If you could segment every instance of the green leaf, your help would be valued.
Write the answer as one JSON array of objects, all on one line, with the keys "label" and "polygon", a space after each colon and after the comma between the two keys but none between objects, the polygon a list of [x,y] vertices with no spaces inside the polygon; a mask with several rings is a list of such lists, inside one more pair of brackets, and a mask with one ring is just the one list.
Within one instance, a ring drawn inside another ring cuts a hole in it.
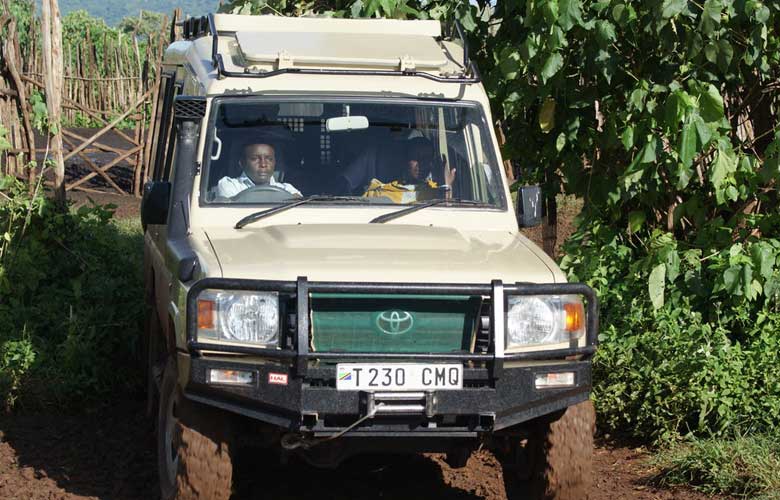
[{"label": "green leaf", "polygon": [[680,265],[681,261],[679,255],[674,247],[670,247],[666,249],[665,261],[666,267],[666,276],[669,283],[673,283],[677,278],[680,274]]},{"label": "green leaf", "polygon": [[690,182],[693,175],[693,169],[689,166],[683,165],[679,165],[677,173],[677,179],[676,187],[678,190],[682,190],[686,188]]},{"label": "green leaf", "polygon": [[683,124],[679,148],[678,149],[680,160],[685,167],[690,167],[694,158],[697,153],[696,128],[690,117]]},{"label": "green leaf", "polygon": [[523,60],[527,65],[530,61],[537,53],[539,44],[538,37],[532,36],[528,36],[520,46],[520,55]]},{"label": "green leaf", "polygon": [[656,154],[657,142],[656,138],[652,136],[648,136],[648,142],[643,150],[640,162],[644,164],[647,163],[655,163],[657,160]]},{"label": "green leaf", "polygon": [[460,23],[466,31],[471,32],[475,30],[477,26],[477,24],[474,18],[470,7],[468,7],[459,18]]},{"label": "green leaf", "polygon": [[712,137],[712,131],[708,125],[704,121],[700,115],[696,114],[693,118],[693,122],[696,128],[696,130],[702,149],[704,149],[709,143]]},{"label": "green leaf", "polygon": [[621,141],[626,151],[630,151],[634,144],[634,126],[627,126],[623,132],[621,136]]},{"label": "green leaf", "polygon": [[704,47],[704,51],[705,57],[711,64],[716,64],[718,59],[718,47],[717,42],[711,41]]},{"label": "green leaf", "polygon": [[640,211],[633,211],[629,213],[628,227],[629,233],[636,233],[640,231],[646,220],[646,216],[644,212]]},{"label": "green leaf", "polygon": [[704,4],[699,27],[702,32],[707,36],[711,36],[719,26],[721,21],[721,12],[723,9],[722,0],[706,0]]},{"label": "green leaf", "polygon": [[512,80],[516,78],[519,71],[522,69],[523,65],[521,61],[519,53],[509,46],[503,49],[500,54],[500,59],[499,68],[503,76],[508,80]]},{"label": "green leaf", "polygon": [[650,274],[648,288],[649,293],[652,305],[657,310],[664,306],[665,283],[666,275],[666,264],[659,264],[654,267]]},{"label": "green leaf", "polygon": [[662,7],[662,18],[667,19],[675,17],[679,15],[687,5],[687,0],[664,0]]},{"label": "green leaf", "polygon": [[546,22],[549,24],[552,24],[556,22],[559,16],[559,9],[558,0],[547,0],[542,6],[542,12]]},{"label": "green leaf", "polygon": [[597,41],[600,47],[605,48],[609,46],[613,42],[616,40],[616,31],[614,26],[611,22],[604,20],[599,20],[596,24],[596,31]]},{"label": "green leaf", "polygon": [[725,182],[729,175],[735,173],[737,166],[737,157],[730,145],[720,145],[718,151],[717,156],[710,169],[710,180],[713,186],[718,190],[720,190]]},{"label": "green leaf", "polygon": [[621,3],[614,6],[612,12],[613,19],[621,26],[624,26],[634,21],[638,18],[637,14],[633,6],[629,4],[627,5]]},{"label": "green leaf", "polygon": [[752,288],[753,279],[752,276],[752,267],[749,263],[742,266],[742,282],[744,290],[744,295],[750,300],[754,299],[757,294],[755,292]]},{"label": "green leaf", "polygon": [[699,102],[701,110],[701,115],[705,122],[711,123],[720,121],[725,117],[723,99],[715,86],[711,84],[707,84],[705,91],[700,95]]},{"label": "green leaf", "polygon": [[642,111],[644,108],[644,102],[647,96],[647,91],[643,88],[639,87],[632,91],[630,95],[629,101],[632,106],[638,111]]},{"label": "green leaf", "polygon": [[721,71],[726,72],[730,65],[734,55],[734,50],[730,43],[726,39],[722,39],[718,41],[717,65]]},{"label": "green leaf", "polygon": [[555,126],[555,117],[556,101],[552,98],[547,98],[542,105],[539,114],[539,126],[544,133],[550,132]]},{"label": "green leaf", "polygon": [[738,265],[729,267],[724,273],[723,276],[724,287],[727,292],[733,295],[741,295],[742,291],[740,287],[741,266]]},{"label": "green leaf", "polygon": [[563,66],[563,59],[561,55],[557,52],[550,55],[545,62],[541,71],[541,76],[543,84],[557,73]]},{"label": "green leaf", "polygon": [[559,0],[560,10],[560,15],[558,19],[558,23],[565,31],[569,31],[576,25],[582,25],[583,23],[581,5],[581,0]]},{"label": "green leaf", "polygon": [[762,243],[752,245],[751,250],[751,256],[755,265],[758,267],[759,274],[766,279],[770,278],[773,274],[774,268],[775,256],[772,247],[767,244],[762,242]]},{"label": "green leaf", "polygon": [[566,144],[567,139],[565,133],[561,132],[558,136],[556,140],[556,151],[559,153],[563,150]]}]

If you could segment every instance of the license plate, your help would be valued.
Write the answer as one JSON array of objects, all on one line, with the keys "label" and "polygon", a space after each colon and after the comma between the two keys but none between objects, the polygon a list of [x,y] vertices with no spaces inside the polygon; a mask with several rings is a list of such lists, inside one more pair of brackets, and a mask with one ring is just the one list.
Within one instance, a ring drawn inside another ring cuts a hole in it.
[{"label": "license plate", "polygon": [[354,391],[409,391],[432,390],[447,390],[462,389],[463,383],[463,366],[459,364],[424,364],[338,363],[337,368],[337,390]]}]

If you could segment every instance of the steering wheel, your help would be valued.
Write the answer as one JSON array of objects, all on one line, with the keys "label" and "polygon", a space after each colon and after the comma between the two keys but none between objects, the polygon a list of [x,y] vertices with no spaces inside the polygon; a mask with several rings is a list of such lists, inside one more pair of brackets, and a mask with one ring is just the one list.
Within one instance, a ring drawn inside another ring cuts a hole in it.
[{"label": "steering wheel", "polygon": [[249,188],[232,197],[231,200],[235,202],[244,203],[275,202],[291,200],[295,196],[279,186],[267,185],[257,185]]}]

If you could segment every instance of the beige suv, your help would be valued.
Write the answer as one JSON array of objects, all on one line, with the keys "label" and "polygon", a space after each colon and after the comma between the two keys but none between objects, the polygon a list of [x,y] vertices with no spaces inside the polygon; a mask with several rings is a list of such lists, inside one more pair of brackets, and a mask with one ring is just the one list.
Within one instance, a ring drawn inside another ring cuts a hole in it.
[{"label": "beige suv", "polygon": [[524,495],[549,498],[586,497],[594,423],[589,397],[597,331],[597,300],[588,286],[568,283],[556,264],[518,231],[539,221],[539,188],[521,188],[515,212],[499,153],[487,97],[458,27],[449,37],[437,21],[358,20],[212,15],[184,22],[185,39],[167,47],[154,123],[153,179],[146,185],[142,207],[149,314],[147,331],[149,404],[158,415],[159,473],[163,498],[228,499],[231,491],[233,455],[237,446],[251,443],[328,468],[362,452],[444,452],[451,466],[463,467],[472,449],[491,447],[503,465],[509,499]]}]

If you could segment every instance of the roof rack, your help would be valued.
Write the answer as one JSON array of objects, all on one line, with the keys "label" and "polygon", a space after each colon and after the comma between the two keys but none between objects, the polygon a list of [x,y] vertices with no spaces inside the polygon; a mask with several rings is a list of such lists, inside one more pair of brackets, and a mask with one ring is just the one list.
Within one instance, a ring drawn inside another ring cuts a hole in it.
[{"label": "roof rack", "polygon": [[212,38],[212,50],[211,59],[217,74],[218,78],[230,77],[249,78],[267,78],[283,74],[347,75],[370,76],[407,76],[420,77],[442,83],[453,83],[466,84],[479,83],[481,78],[476,66],[469,56],[468,42],[459,23],[455,20],[455,28],[463,47],[463,72],[456,76],[442,76],[414,69],[385,70],[305,68],[286,67],[260,73],[231,71],[226,70],[223,58],[218,49],[220,34],[230,34],[234,32],[226,32],[220,33],[217,29],[214,14],[210,13],[206,16],[189,18],[181,23],[184,38],[190,40],[211,34]]}]

